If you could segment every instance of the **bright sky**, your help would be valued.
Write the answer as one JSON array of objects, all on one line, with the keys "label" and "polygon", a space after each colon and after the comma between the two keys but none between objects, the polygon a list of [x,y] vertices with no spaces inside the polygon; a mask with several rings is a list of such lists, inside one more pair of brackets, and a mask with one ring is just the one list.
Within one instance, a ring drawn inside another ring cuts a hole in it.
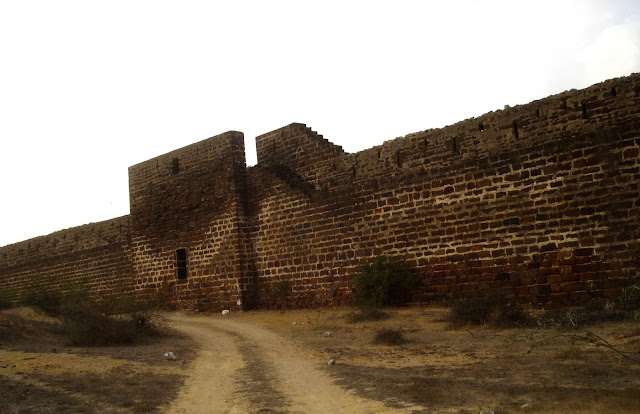
[{"label": "bright sky", "polygon": [[443,126],[493,110],[524,103],[573,88],[583,88],[603,80],[640,71],[640,1],[371,1],[134,1],[0,1],[0,128],[2,193],[0,207],[0,246],[66,228],[129,214],[127,166],[232,129],[245,132],[248,165],[256,164],[254,137],[294,122],[304,123],[351,153],[409,133]]}]

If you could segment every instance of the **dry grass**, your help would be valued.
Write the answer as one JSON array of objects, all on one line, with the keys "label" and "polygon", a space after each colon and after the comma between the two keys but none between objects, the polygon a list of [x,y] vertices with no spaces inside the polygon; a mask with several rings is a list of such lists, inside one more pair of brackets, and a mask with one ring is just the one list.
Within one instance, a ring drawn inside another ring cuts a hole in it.
[{"label": "dry grass", "polygon": [[[83,347],[69,346],[67,337],[61,333],[62,320],[27,308],[4,310],[0,315],[0,386],[4,391],[0,403],[0,412],[41,413],[71,412],[76,413],[117,412],[157,412],[158,408],[175,397],[187,374],[188,364],[195,356],[194,344],[190,339],[174,335],[159,337],[149,337],[145,344],[133,346],[117,346]],[[166,361],[162,355],[170,350],[180,357],[177,361]]]},{"label": "dry grass", "polygon": [[[389,310],[387,319],[348,323],[347,318],[355,309],[330,309],[278,312],[247,312],[233,316],[259,323],[296,340],[306,351],[307,355],[330,373],[338,384],[364,397],[382,401],[391,408],[423,407],[416,412],[479,412],[598,413],[603,412],[636,413],[640,396],[640,366],[595,342],[583,339],[562,327],[514,328],[508,329],[469,325],[461,328],[452,328],[448,318],[448,308],[404,308]],[[2,311],[0,321],[0,385],[4,390],[0,412],[152,412],[176,395],[187,369],[186,361],[193,355],[192,343],[183,338],[155,338],[148,344],[131,347],[70,348],[63,345],[53,330],[43,329],[57,320],[41,315],[11,315],[11,311]],[[590,325],[589,329],[619,350],[640,359],[640,323],[631,321],[606,321]],[[376,333],[386,330],[401,332],[407,342],[400,346],[380,346],[371,342]],[[160,355],[169,350],[176,352],[180,361],[166,362]],[[10,338],[4,334],[17,326],[24,328]],[[331,357],[338,361],[332,367],[326,364]]]},{"label": "dry grass", "polygon": [[396,329],[390,329],[386,328],[379,331],[375,334],[374,338],[373,343],[379,345],[395,346],[405,344],[407,341],[401,331]]},{"label": "dry grass", "polygon": [[364,308],[354,312],[349,313],[344,317],[348,323],[373,322],[380,321],[389,318],[389,313],[379,309],[371,308]]},{"label": "dry grass", "polygon": [[[324,367],[330,358],[336,358],[336,364],[326,368],[339,384],[365,397],[383,401],[390,407],[401,408],[421,406],[425,412],[447,412],[476,413],[481,411],[507,413],[535,412],[539,413],[598,412],[636,413],[640,389],[640,366],[603,347],[568,334],[562,327],[532,328],[506,328],[469,325],[453,329],[448,317],[449,310],[442,308],[389,309],[387,319],[350,324],[347,319],[354,309],[322,309],[321,318],[315,318],[319,311],[250,312],[237,316],[258,322],[294,339],[306,347],[310,356]],[[632,321],[609,321],[589,326],[593,331],[621,350],[640,358],[640,324]],[[401,346],[378,346],[370,339],[383,330],[401,331],[407,342]],[[317,319],[318,323],[301,325],[304,321]],[[322,334],[328,331],[332,333],[328,338]]]}]

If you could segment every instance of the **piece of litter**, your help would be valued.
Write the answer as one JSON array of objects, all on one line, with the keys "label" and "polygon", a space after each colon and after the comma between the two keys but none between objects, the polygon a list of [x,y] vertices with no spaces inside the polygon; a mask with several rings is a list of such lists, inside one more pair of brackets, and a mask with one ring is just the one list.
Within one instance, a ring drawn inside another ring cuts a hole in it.
[{"label": "piece of litter", "polygon": [[323,336],[325,337],[329,337],[331,336],[331,332],[327,331],[328,332],[324,332]]},{"label": "piece of litter", "polygon": [[230,314],[230,311],[228,310],[223,310],[222,313],[222,315],[226,315],[225,316]]},{"label": "piece of litter", "polygon": [[292,325],[295,326],[297,325],[297,322],[293,321],[295,322],[292,322]]},{"label": "piece of litter", "polygon": [[330,359],[332,360],[329,360],[328,365],[333,365],[335,364],[335,360],[334,359]]},{"label": "piece of litter", "polygon": [[176,360],[176,357],[174,353],[172,352],[168,352],[164,354],[164,358],[167,360]]}]

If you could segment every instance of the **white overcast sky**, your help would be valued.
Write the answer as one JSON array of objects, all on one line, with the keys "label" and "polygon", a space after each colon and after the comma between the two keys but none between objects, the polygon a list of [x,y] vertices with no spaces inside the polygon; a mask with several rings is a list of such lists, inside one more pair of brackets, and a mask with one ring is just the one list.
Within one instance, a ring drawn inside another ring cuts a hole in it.
[{"label": "white overcast sky", "polygon": [[0,181],[0,246],[66,228],[129,214],[127,166],[229,130],[244,131],[248,164],[256,164],[254,137],[293,122],[303,122],[349,152],[356,152],[409,133],[450,124],[509,105],[514,106],[573,88],[583,88],[609,78],[640,72],[640,1],[347,1],[86,1],[6,1],[0,1]]}]

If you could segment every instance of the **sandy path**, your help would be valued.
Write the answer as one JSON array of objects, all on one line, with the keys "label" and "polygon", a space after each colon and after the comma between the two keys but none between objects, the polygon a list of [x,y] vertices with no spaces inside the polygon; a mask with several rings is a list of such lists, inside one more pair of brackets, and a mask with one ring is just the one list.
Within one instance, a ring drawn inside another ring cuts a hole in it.
[{"label": "sandy path", "polygon": [[168,317],[174,327],[193,337],[201,347],[201,352],[193,364],[192,373],[180,395],[167,409],[168,413],[369,413],[411,412],[411,409],[401,410],[389,408],[377,401],[363,399],[335,385],[329,375],[321,370],[318,362],[304,357],[305,353],[289,340],[256,324],[230,317],[196,316],[174,314]]}]

